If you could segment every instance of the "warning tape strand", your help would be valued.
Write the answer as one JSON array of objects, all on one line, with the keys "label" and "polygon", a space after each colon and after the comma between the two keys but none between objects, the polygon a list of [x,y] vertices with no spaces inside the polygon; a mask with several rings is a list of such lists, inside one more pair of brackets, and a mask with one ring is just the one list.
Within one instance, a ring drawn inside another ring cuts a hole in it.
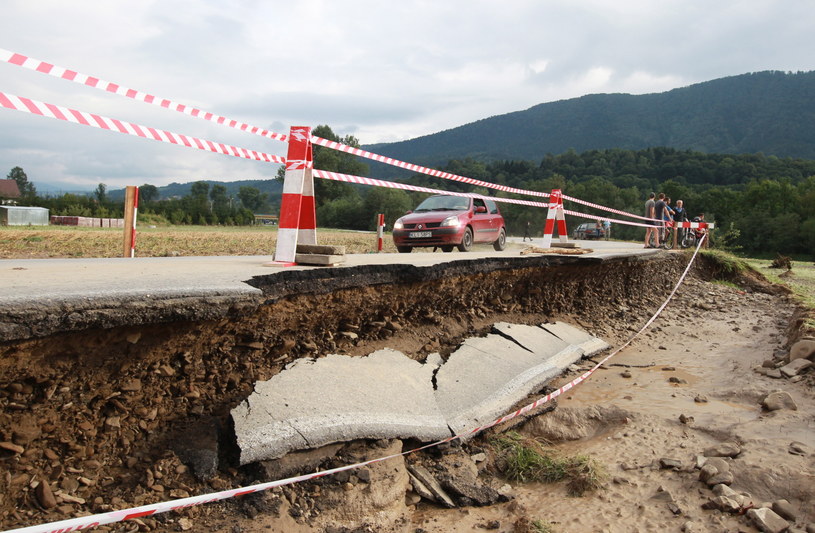
[{"label": "warning tape strand", "polygon": [[398,182],[393,182],[364,177],[314,169],[312,174],[318,178],[336,181],[365,185],[374,186],[435,194],[440,194],[452,196],[476,198],[485,198],[497,202],[510,203],[527,206],[548,208],[549,204],[545,202],[538,202],[526,200],[487,196],[476,193],[468,193],[435,189]]},{"label": "warning tape strand", "polygon": [[279,156],[215,142],[112,118],[64,107],[6,93],[0,91],[0,107],[96,128],[187,147],[227,155],[253,160],[272,163],[285,163],[285,158]]},{"label": "warning tape strand", "polygon": [[518,417],[547,403],[584,382],[608,361],[627,347],[654,322],[670,302],[688,274],[705,239],[703,235],[689,261],[670,294],[646,323],[623,344],[581,375],[535,401],[489,423],[456,435],[416,448],[390,455],[331,469],[269,482],[180,499],[156,503],[132,508],[10,530],[3,533],[60,533],[80,530],[98,526],[187,508],[263,491],[278,487],[315,479],[341,472],[404,456],[449,442],[471,436],[485,430]]},{"label": "warning tape strand", "polygon": [[370,152],[333,141],[327,140],[313,135],[310,140],[316,144],[336,150],[341,151],[398,167],[436,177],[460,182],[510,193],[548,198],[550,193],[516,188],[467,177],[402,161]]},{"label": "warning tape strand", "polygon": [[[100,90],[182,113],[191,116],[264,137],[284,142],[288,142],[288,135],[273,132],[188,105],[140,91],[112,82],[40,60],[32,57],[0,48],[0,60],[10,64]],[[471,178],[410,163],[318,137],[313,135],[310,140],[318,145],[431,176],[515,194],[549,198],[549,193],[522,189]],[[659,222],[658,220],[644,217],[569,196],[563,194],[563,199],[594,208],[631,218]],[[278,163],[285,162],[277,159],[260,159],[232,153],[240,157]],[[156,140],[174,143],[171,133],[168,140],[152,137]],[[632,224],[628,225],[648,226],[648,224]],[[114,130],[99,124],[101,128]],[[136,136],[149,137],[136,133]],[[209,150],[225,154],[217,150]],[[626,223],[618,220],[617,223]],[[171,132],[160,132],[166,134]]]},{"label": "warning tape strand", "polygon": [[197,118],[212,122],[271,139],[286,142],[289,136],[270,131],[190,106],[130,88],[92,76],[81,73],[21,54],[0,48],[0,60],[5,62],[41,73],[97,89],[179,112]]}]

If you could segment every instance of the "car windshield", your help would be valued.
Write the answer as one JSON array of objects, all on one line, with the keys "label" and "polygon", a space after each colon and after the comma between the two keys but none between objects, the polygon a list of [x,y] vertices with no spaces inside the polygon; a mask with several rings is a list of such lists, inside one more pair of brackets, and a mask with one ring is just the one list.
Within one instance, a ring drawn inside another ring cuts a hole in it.
[{"label": "car windshield", "polygon": [[441,210],[467,210],[469,207],[469,199],[465,197],[443,196],[433,196],[426,199],[418,205],[414,212],[423,212]]}]

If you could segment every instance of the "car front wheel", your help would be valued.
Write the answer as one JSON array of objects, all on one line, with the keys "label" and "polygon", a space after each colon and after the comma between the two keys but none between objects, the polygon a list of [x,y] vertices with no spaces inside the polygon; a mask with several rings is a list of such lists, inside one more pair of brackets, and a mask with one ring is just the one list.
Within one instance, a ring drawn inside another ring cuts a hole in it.
[{"label": "car front wheel", "polygon": [[472,248],[473,240],[473,232],[471,228],[467,227],[463,236],[461,242],[458,246],[459,251],[463,252],[467,252]]},{"label": "car front wheel", "polygon": [[498,239],[494,241],[493,246],[496,251],[503,251],[506,247],[506,233],[505,228],[501,228]]},{"label": "car front wheel", "polygon": [[449,245],[444,245],[446,246],[441,246],[441,250],[446,253],[449,253],[453,251],[454,247],[455,246]]}]

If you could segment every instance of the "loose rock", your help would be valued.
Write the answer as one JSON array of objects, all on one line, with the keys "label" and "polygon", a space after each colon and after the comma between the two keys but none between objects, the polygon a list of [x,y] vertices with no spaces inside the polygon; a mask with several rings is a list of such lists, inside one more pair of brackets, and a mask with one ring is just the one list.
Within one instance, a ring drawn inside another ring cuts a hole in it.
[{"label": "loose rock", "polygon": [[751,509],[747,512],[747,516],[753,521],[758,529],[765,533],[782,533],[789,527],[789,523],[769,508],[761,508],[759,509]]},{"label": "loose rock", "polygon": [[761,401],[762,406],[769,411],[774,411],[784,409],[797,410],[797,405],[790,394],[784,391],[774,391],[765,396]]},{"label": "loose rock", "polygon": [[780,516],[785,519],[790,521],[795,522],[797,518],[797,511],[793,505],[789,501],[785,499],[779,499],[781,500],[774,501],[772,505],[772,510]]},{"label": "loose rock", "polygon": [[792,361],[798,359],[812,359],[815,355],[815,340],[805,339],[794,343],[790,349],[789,361]]},{"label": "loose rock", "polygon": [[741,452],[741,448],[739,444],[734,442],[725,442],[706,449],[704,452],[704,457],[737,457]]},{"label": "loose rock", "polygon": [[813,363],[807,359],[800,358],[792,361],[778,370],[786,377],[793,377],[803,372],[812,366]]},{"label": "loose rock", "polygon": [[55,507],[57,503],[56,499],[48,483],[42,480],[37,486],[35,490],[35,494],[38,502],[43,508],[48,509]]}]

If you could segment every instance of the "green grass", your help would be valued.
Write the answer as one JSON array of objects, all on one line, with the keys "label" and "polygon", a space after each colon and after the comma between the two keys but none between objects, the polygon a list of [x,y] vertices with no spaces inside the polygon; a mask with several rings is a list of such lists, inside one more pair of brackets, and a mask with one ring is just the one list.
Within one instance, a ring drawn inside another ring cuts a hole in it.
[{"label": "green grass", "polygon": [[504,474],[511,479],[522,482],[535,481],[552,483],[566,480],[568,493],[572,496],[581,496],[586,492],[596,490],[604,484],[608,476],[604,466],[587,455],[561,456],[534,439],[524,437],[516,432],[509,432],[494,439],[492,443],[501,461]]},{"label": "green grass", "polygon": [[[773,260],[765,259],[748,258],[743,261],[751,267],[762,274],[770,281],[788,287],[800,300],[805,305],[810,309],[815,310],[815,266],[812,262],[804,261],[793,261],[791,270],[788,275],[786,269],[769,268]],[[815,323],[811,325],[815,328]]]},{"label": "green grass", "polygon": [[723,280],[715,280],[711,283],[713,283],[724,286],[734,289],[741,290],[741,287],[740,287],[736,284],[732,282]]},{"label": "green grass", "polygon": [[532,526],[533,530],[537,533],[555,533],[555,530],[553,524],[547,521],[543,521],[539,519],[532,521]]}]

